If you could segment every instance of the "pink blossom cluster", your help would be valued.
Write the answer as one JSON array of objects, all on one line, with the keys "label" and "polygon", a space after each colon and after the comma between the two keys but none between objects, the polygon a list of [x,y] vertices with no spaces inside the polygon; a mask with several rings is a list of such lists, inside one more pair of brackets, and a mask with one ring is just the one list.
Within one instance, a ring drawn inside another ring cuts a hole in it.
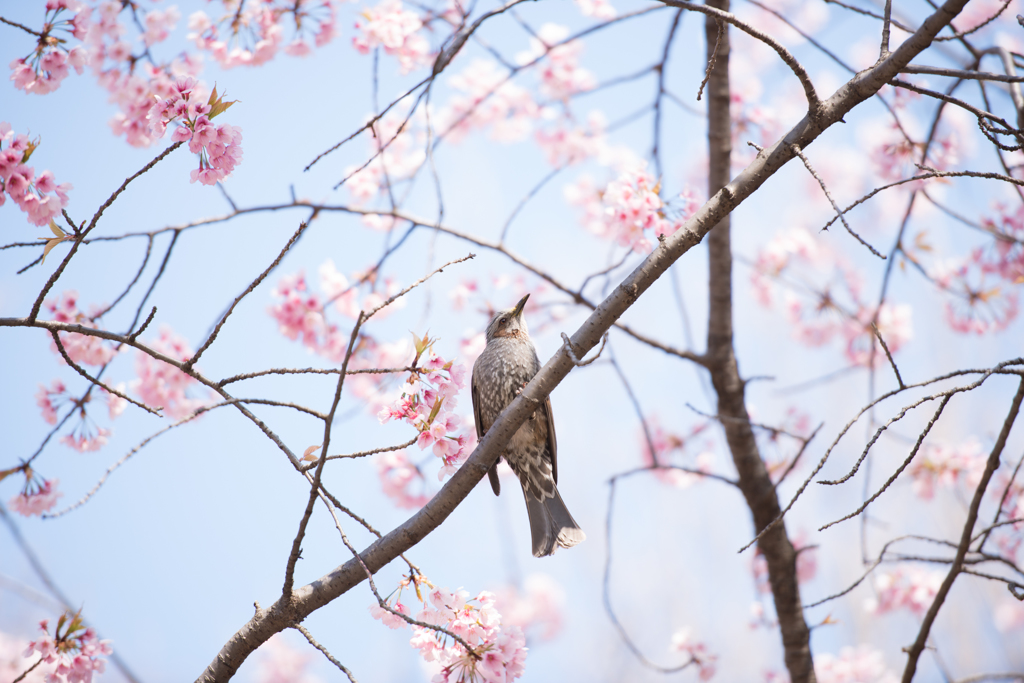
[{"label": "pink blossom cluster", "polygon": [[[458,404],[458,394],[466,385],[466,367],[453,361],[448,361],[433,352],[429,340],[424,339],[418,344],[417,355],[411,372],[400,396],[392,403],[381,408],[377,416],[382,425],[393,420],[405,422],[415,428],[419,433],[416,442],[422,451],[431,446],[433,454],[441,460],[443,464],[438,475],[439,481],[454,473],[469,456],[475,445],[475,427],[456,435],[462,419],[453,412]],[[426,360],[419,366],[422,357]]]},{"label": "pink blossom cluster", "polygon": [[874,323],[891,353],[895,353],[908,343],[913,338],[912,309],[910,305],[884,303],[878,308],[861,306],[853,317],[845,320],[840,332],[846,342],[846,357],[852,364],[866,366],[886,363],[884,352],[879,346],[871,325]]},{"label": "pink blossom cluster", "polygon": [[[236,21],[237,3],[230,0],[222,0],[225,10],[222,19],[216,24],[203,10],[190,14],[188,40],[193,40],[199,50],[208,51],[222,67],[258,66],[274,58],[280,49],[290,56],[308,56],[312,51],[310,40],[317,48],[326,45],[337,35],[335,0],[318,0],[309,4],[278,0],[265,0],[259,3],[246,3]],[[282,24],[297,27],[293,39],[282,47],[285,40]]]},{"label": "pink blossom cluster", "polygon": [[876,575],[874,582],[875,598],[869,598],[865,605],[867,611],[873,614],[882,614],[903,608],[907,609],[916,616],[922,616],[930,606],[944,578],[943,572],[935,570],[931,571],[912,566],[908,567],[899,567],[890,572],[881,572]]},{"label": "pink blossom cluster", "polygon": [[718,656],[710,653],[705,643],[693,640],[691,630],[687,628],[678,630],[672,637],[670,650],[683,653],[689,656],[698,668],[698,678],[702,681],[707,681],[714,677],[717,670],[717,662]]},{"label": "pink blossom cluster", "polygon": [[[41,410],[44,421],[52,425],[57,424],[57,407],[69,402],[79,411],[80,421],[73,431],[60,439],[61,443],[81,452],[98,451],[107,441],[112,432],[106,428],[95,427],[86,413],[85,404],[90,400],[88,396],[83,400],[71,398],[63,382],[58,379],[53,381],[49,390],[41,384],[36,396],[36,401]],[[119,396],[100,389],[107,402],[110,420],[118,417],[127,405],[127,401]],[[121,382],[116,390],[123,392],[125,385]]]},{"label": "pink blossom cluster", "polygon": [[656,239],[673,233],[696,211],[696,203],[688,192],[680,195],[683,205],[675,218],[668,217],[668,207],[659,196],[660,185],[642,165],[625,170],[602,191],[598,190],[589,178],[584,176],[575,184],[566,187],[565,196],[569,204],[583,207],[584,215],[582,221],[586,229],[598,236],[615,240],[619,245],[632,248],[636,252],[650,251],[652,247],[652,237]]},{"label": "pink blossom cluster", "polygon": [[[492,593],[484,591],[471,599],[467,591],[461,589],[454,592],[432,586],[426,579],[417,576],[416,581],[430,587],[429,592],[417,585],[416,594],[421,597],[423,608],[414,618],[419,621],[441,627],[459,636],[472,648],[476,656],[468,652],[460,643],[437,631],[414,625],[410,644],[419,651],[424,660],[439,671],[432,679],[433,683],[461,683],[471,681],[486,683],[509,683],[522,676],[527,651],[524,635],[519,627],[505,623],[495,605],[496,599]],[[405,621],[374,604],[370,609],[371,615],[393,629],[403,626]],[[409,609],[401,603],[400,590],[393,609],[408,615]]]},{"label": "pink blossom cluster", "polygon": [[191,76],[176,80],[172,95],[152,105],[147,115],[151,132],[154,137],[162,137],[168,124],[175,120],[179,124],[171,135],[174,142],[188,142],[189,150],[200,157],[200,167],[191,171],[191,182],[198,180],[205,185],[213,185],[229,176],[242,158],[241,141],[242,137],[240,128],[226,124],[215,126],[211,120],[233,103],[224,103],[222,98],[217,98],[216,88],[207,102],[203,102],[196,91],[196,81]]},{"label": "pink blossom cluster", "polygon": [[108,443],[108,437],[112,434],[111,430],[94,425],[82,409],[81,414],[81,420],[72,432],[61,437],[59,442],[79,452],[94,452],[99,450]]},{"label": "pink blossom cluster", "polygon": [[406,9],[400,0],[385,0],[374,7],[365,9],[355,27],[359,33],[353,38],[353,46],[362,54],[368,54],[377,47],[382,47],[385,53],[398,59],[403,75],[432,62],[432,55],[429,43],[420,30],[425,26],[423,19],[414,11]]},{"label": "pink blossom cluster", "polygon": [[[163,414],[175,420],[179,420],[192,414],[198,409],[207,404],[207,400],[188,397],[186,393],[198,381],[168,363],[156,359],[141,350],[136,353],[135,363],[136,379],[131,382],[130,386],[144,403],[152,407],[163,409]],[[150,348],[176,361],[184,362],[189,360],[193,353],[186,340],[172,331],[169,327],[163,326],[157,339],[147,343]]]},{"label": "pink blossom cluster", "polygon": [[489,129],[491,138],[500,142],[513,142],[521,140],[527,136],[541,111],[529,91],[511,81],[512,74],[492,60],[476,58],[459,73],[448,79],[447,85],[455,91],[445,106],[438,114],[439,122],[438,128],[446,137],[454,142],[460,141],[473,129]]},{"label": "pink blossom cluster", "polygon": [[425,481],[422,473],[409,459],[405,451],[389,453],[384,453],[377,456],[376,463],[377,474],[381,482],[383,493],[398,507],[402,509],[419,509],[429,501],[431,496],[423,492],[417,494],[410,491],[409,487],[417,482],[424,485]]},{"label": "pink blossom cluster", "polygon": [[986,464],[987,454],[983,453],[980,442],[973,438],[955,446],[944,444],[925,444],[914,460],[909,471],[914,492],[920,497],[929,500],[933,497],[936,485],[951,488],[961,482],[972,489],[979,483]]},{"label": "pink blossom cluster", "polygon": [[601,20],[607,20],[615,18],[617,15],[616,11],[608,0],[575,0],[575,3],[583,16],[590,17]]},{"label": "pink blossom cluster", "polygon": [[763,306],[770,307],[774,299],[774,281],[784,274],[804,282],[814,293],[810,296],[790,290],[782,298],[795,339],[808,346],[823,346],[839,336],[845,344],[845,355],[851,364],[866,366],[887,363],[886,358],[874,332],[874,324],[893,355],[913,338],[912,309],[909,305],[884,303],[878,308],[861,302],[863,286],[861,276],[844,258],[835,254],[803,228],[792,228],[779,233],[758,252],[751,278],[756,297]]},{"label": "pink blossom cluster", "polygon": [[998,219],[984,218],[981,225],[993,236],[991,242],[974,248],[964,257],[935,261],[927,272],[937,286],[949,294],[945,309],[947,322],[956,332],[982,334],[1001,331],[1017,318],[1019,311],[1019,295],[1017,286],[1024,282],[1024,210],[997,205]]},{"label": "pink blossom cluster", "polygon": [[983,251],[979,259],[984,270],[997,275],[1007,282],[1013,284],[1024,284],[1024,207],[1017,206],[1015,209],[998,204],[999,218],[983,220],[983,226],[990,230],[994,238],[989,249]]},{"label": "pink blossom cluster", "polygon": [[565,592],[554,578],[546,574],[535,573],[526,577],[521,588],[510,585],[496,591],[495,607],[502,615],[503,624],[519,627],[524,633],[533,634],[542,641],[554,639],[562,628],[565,603]]},{"label": "pink blossom cluster", "polygon": [[808,230],[801,228],[792,228],[779,232],[758,251],[751,277],[755,295],[761,305],[767,307],[773,305],[774,295],[773,280],[783,273],[790,266],[803,264],[816,267],[831,261],[831,252],[814,237]]},{"label": "pink blossom cluster", "polygon": [[[121,13],[126,7],[120,2],[105,0],[98,3],[95,13],[90,13],[84,24],[83,46],[88,51],[88,65],[101,87],[109,92],[111,101],[117,104],[120,111],[110,120],[110,126],[115,135],[124,135],[129,144],[136,147],[147,147],[158,138],[150,130],[147,115],[154,102],[172,95],[175,79],[181,76],[198,73],[201,66],[185,53],[168,64],[161,64],[152,59],[144,59],[134,54],[126,27],[119,19]],[[146,11],[133,5],[131,10],[143,26],[141,38],[146,45],[145,52],[153,57],[149,45],[155,44],[172,29],[179,16],[175,9]]]},{"label": "pink blossom cluster", "polygon": [[817,678],[820,683],[896,683],[899,679],[893,672],[886,668],[882,654],[866,645],[862,645],[856,648],[848,647],[842,648],[838,657],[829,653],[816,655],[814,661]]},{"label": "pink blossom cluster", "polygon": [[58,379],[54,379],[49,389],[40,383],[39,390],[35,395],[37,405],[41,410],[44,421],[51,425],[57,424],[57,408],[68,398],[67,394],[67,390],[63,382]]},{"label": "pink blossom cluster", "polygon": [[[891,182],[905,179],[923,172],[915,164],[921,164],[940,171],[945,171],[957,164],[959,156],[959,148],[958,139],[955,133],[936,138],[929,147],[927,159],[920,159],[925,145],[907,139],[903,132],[894,124],[888,128],[888,133],[872,152],[871,157],[879,176],[886,181]],[[918,190],[932,180],[922,180],[900,186],[903,191]]]},{"label": "pink blossom cluster", "polygon": [[[99,337],[69,332],[59,332],[61,343],[71,360],[78,364],[102,366],[110,362],[117,352],[110,343]],[[52,316],[52,320],[63,323],[80,325],[87,328],[99,329],[92,316],[87,316],[78,309],[78,293],[73,290],[66,290],[57,298],[44,300],[44,306]],[[51,341],[51,350],[59,355],[57,344]],[[100,311],[94,306],[93,315]]]},{"label": "pink blossom cluster", "polygon": [[[678,488],[686,488],[702,479],[702,475],[672,468],[672,464],[680,464],[678,456],[685,456],[692,441],[708,427],[708,423],[704,422],[698,423],[689,429],[689,433],[683,436],[670,432],[663,428],[656,415],[645,419],[646,430],[642,428],[638,433],[643,464],[647,467],[661,466],[653,471],[656,478],[665,483]],[[690,467],[701,472],[710,472],[714,456],[706,443]],[[654,452],[650,451],[653,443]]]},{"label": "pink blossom cluster", "polygon": [[40,515],[52,509],[57,504],[57,499],[64,495],[56,489],[59,483],[58,479],[49,480],[45,479],[40,480],[31,474],[31,469],[26,467],[26,482],[23,490],[8,501],[7,505],[9,509],[26,517],[34,515]]},{"label": "pink blossom cluster", "polygon": [[[327,320],[326,315],[331,305],[339,313],[351,319],[357,318],[360,312],[371,310],[400,290],[399,284],[391,279],[385,279],[382,287],[363,295],[361,302],[359,288],[364,284],[376,285],[376,278],[372,273],[356,278],[354,283],[337,271],[332,260],[328,259],[319,269],[320,283],[324,296],[312,291],[303,271],[282,277],[271,294],[280,300],[267,310],[277,322],[281,333],[291,340],[298,340],[309,350],[337,363],[343,360],[348,347],[349,333]],[[377,345],[368,338],[364,338],[354,362],[354,367],[394,367],[397,356],[405,351]],[[350,382],[367,390],[359,394],[364,397],[369,395],[367,382],[376,386],[377,380],[367,377],[358,376]],[[380,311],[375,317],[383,317],[404,305],[404,301],[399,299]]]},{"label": "pink blossom cluster", "polygon": [[583,50],[583,43],[578,40],[567,41],[570,29],[553,23],[545,23],[539,30],[536,37],[530,39],[530,48],[516,56],[521,65],[529,64],[540,58],[538,71],[541,82],[541,93],[552,100],[565,101],[575,95],[593,89],[596,85],[596,79],[590,71],[579,66],[579,59]]},{"label": "pink blossom cluster", "polygon": [[91,9],[85,8],[80,0],[47,0],[44,27],[33,51],[25,58],[16,59],[10,63],[12,74],[10,78],[16,88],[32,94],[47,94],[58,89],[61,83],[69,74],[69,68],[74,68],[78,74],[83,73],[87,58],[86,50],[79,46],[66,50],[63,44],[67,38],[59,38],[54,34],[58,31],[64,32],[70,37],[83,38]]},{"label": "pink blossom cluster", "polygon": [[388,185],[411,178],[426,161],[425,145],[426,141],[425,115],[419,110],[407,120],[407,115],[392,111],[373,124],[373,133],[371,137],[372,158],[367,165],[350,166],[345,169],[346,180],[345,184],[353,198],[359,203],[364,203],[385,192]]},{"label": "pink blossom cluster", "polygon": [[95,632],[91,627],[87,628],[82,624],[80,613],[69,618],[66,613],[59,620],[53,636],[48,633],[48,620],[40,621],[42,636],[30,642],[22,657],[32,657],[36,652],[46,665],[56,665],[46,677],[47,683],[91,683],[94,674],[103,674],[106,662],[105,657],[112,654],[113,650],[108,640],[99,640]]},{"label": "pink blossom cluster", "polygon": [[259,649],[259,666],[255,675],[255,683],[320,683],[321,679],[307,670],[312,662],[313,657],[311,651],[304,652],[291,645],[282,634],[278,633],[266,641]]},{"label": "pink blossom cluster", "polygon": [[545,154],[548,162],[551,166],[560,167],[576,164],[591,158],[599,158],[609,153],[606,134],[607,122],[602,112],[594,111],[588,115],[585,126],[570,126],[565,120],[552,127],[538,130],[535,136],[535,140]]},{"label": "pink blossom cluster", "polygon": [[27,135],[21,134],[15,135],[10,124],[6,122],[0,122],[0,207],[4,204],[8,195],[20,209],[28,215],[28,221],[37,226],[46,225],[68,204],[68,192],[73,188],[70,183],[57,184],[52,173],[46,169],[36,178],[34,168],[25,164],[38,145],[30,141]]}]

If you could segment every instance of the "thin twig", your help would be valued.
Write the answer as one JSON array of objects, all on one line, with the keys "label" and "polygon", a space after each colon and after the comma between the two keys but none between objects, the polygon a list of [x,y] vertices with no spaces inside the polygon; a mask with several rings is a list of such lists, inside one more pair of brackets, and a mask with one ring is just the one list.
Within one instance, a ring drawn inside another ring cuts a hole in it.
[{"label": "thin twig", "polygon": [[702,96],[703,90],[710,79],[712,71],[714,70],[717,60],[718,51],[722,34],[724,30],[722,19],[715,18],[717,30],[716,40],[711,59],[707,65],[704,77],[700,84],[696,98],[699,102]]},{"label": "thin twig", "polygon": [[212,344],[216,339],[221,329],[240,301],[257,287],[280,263],[284,257],[301,236],[309,224],[303,221],[275,259],[246,289],[235,298],[206,340],[185,364],[185,367],[191,369],[202,355]]},{"label": "thin twig", "polygon": [[885,260],[886,256],[882,254],[862,238],[851,228],[846,219],[844,213],[836,203],[823,180],[813,168],[801,149],[795,144],[791,144],[790,148],[801,160],[804,164],[807,170],[818,183],[827,198],[833,207],[842,223],[848,232],[872,253],[881,259]]},{"label": "thin twig", "polygon": [[308,630],[300,624],[295,624],[290,627],[300,632],[307,640],[310,644],[318,650],[333,664],[347,676],[351,683],[358,683],[352,672],[339,661],[330,654],[326,647],[317,642]]}]

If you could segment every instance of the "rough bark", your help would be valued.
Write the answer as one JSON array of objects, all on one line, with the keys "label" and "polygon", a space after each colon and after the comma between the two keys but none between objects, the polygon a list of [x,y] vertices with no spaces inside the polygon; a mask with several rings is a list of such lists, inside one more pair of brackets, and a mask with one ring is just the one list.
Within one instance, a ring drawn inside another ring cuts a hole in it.
[{"label": "rough bark", "polygon": [[[732,302],[731,216],[726,216],[708,235],[709,271],[709,315],[706,360],[718,401],[718,412],[732,458],[739,475],[739,487],[753,516],[756,532],[763,531],[781,512],[777,492],[761,457],[745,406],[744,381],[740,375],[735,353]],[[760,540],[758,546],[767,561],[769,578],[783,644],[785,663],[793,683],[814,683],[815,677],[809,643],[809,630],[804,618],[796,571],[796,552],[787,536],[785,525],[780,523]],[[729,183],[731,169],[731,135],[728,25],[707,15],[705,25],[708,64],[715,63],[708,85],[709,195],[714,195]],[[729,12],[729,0],[706,0],[709,6]]]}]

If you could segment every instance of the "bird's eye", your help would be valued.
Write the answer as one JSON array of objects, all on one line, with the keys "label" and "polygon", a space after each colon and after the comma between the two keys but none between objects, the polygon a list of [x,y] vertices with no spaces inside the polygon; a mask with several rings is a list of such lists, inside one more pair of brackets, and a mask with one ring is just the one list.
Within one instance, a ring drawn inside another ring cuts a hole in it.
[{"label": "bird's eye", "polygon": [[500,319],[499,323],[500,325],[504,325],[507,324],[508,319],[503,317],[503,318]]}]

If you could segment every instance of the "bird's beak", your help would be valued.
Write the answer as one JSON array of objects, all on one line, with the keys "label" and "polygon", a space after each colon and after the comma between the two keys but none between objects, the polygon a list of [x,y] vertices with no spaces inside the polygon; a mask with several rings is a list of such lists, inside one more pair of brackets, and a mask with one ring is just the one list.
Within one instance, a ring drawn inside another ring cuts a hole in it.
[{"label": "bird's beak", "polygon": [[521,318],[522,313],[525,307],[527,301],[529,297],[529,293],[519,301],[515,307],[512,312],[512,316],[516,318]]}]

